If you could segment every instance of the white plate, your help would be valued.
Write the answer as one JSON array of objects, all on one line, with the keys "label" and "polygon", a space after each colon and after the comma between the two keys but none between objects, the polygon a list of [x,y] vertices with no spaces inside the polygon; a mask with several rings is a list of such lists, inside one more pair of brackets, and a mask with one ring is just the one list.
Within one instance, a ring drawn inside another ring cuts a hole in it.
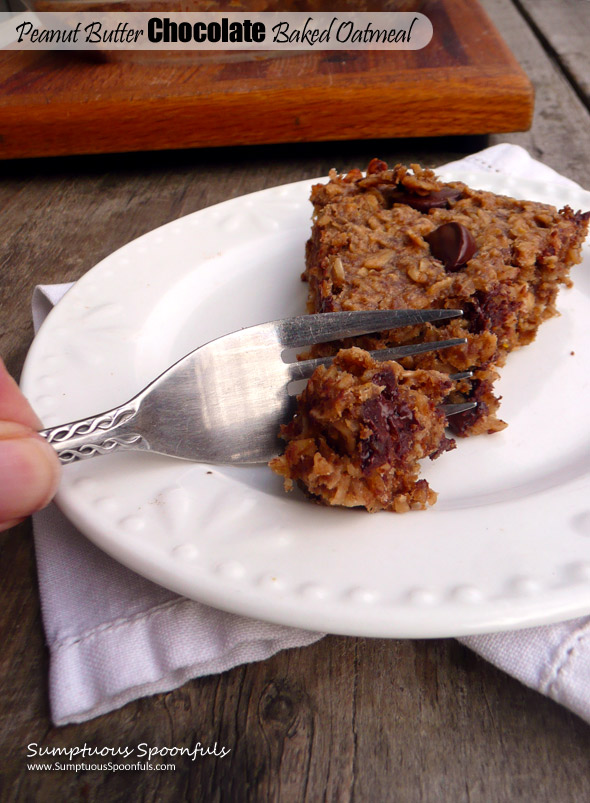
[{"label": "white plate", "polygon": [[[265,467],[215,467],[146,454],[115,454],[66,467],[57,502],[64,512],[98,546],[139,573],[182,594],[223,609],[284,624],[350,635],[405,637],[453,636],[547,623],[590,612],[590,419],[588,412],[590,365],[590,252],[586,248],[584,265],[574,268],[575,287],[559,294],[561,316],[544,324],[535,343],[510,357],[501,381],[502,415],[510,424],[503,433],[459,441],[458,448],[436,462],[426,461],[424,474],[440,498],[432,510],[401,515],[323,508],[283,492],[280,480]],[[299,280],[310,225],[309,180],[232,200],[179,219],[124,246],[85,275],[50,314],[30,350],[23,377],[23,388],[47,426],[88,416],[126,401],[173,362],[202,343],[239,327],[304,312],[306,286]],[[492,174],[457,171],[453,174],[475,187],[590,210],[590,193]]]}]

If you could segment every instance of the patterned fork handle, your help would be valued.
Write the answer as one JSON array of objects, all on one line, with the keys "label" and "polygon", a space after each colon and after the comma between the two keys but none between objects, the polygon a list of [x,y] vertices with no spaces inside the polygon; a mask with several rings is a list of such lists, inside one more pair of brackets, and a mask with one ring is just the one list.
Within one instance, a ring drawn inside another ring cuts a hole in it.
[{"label": "patterned fork handle", "polygon": [[108,453],[125,450],[149,450],[149,444],[142,434],[134,430],[133,424],[138,408],[131,402],[111,410],[89,418],[41,430],[39,434],[44,437],[56,449],[61,464],[66,464]]}]

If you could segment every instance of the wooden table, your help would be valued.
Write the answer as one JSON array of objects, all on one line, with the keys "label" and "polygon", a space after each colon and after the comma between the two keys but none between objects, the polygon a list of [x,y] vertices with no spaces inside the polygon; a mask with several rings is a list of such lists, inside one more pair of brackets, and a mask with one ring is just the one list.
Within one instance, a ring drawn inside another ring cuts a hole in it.
[{"label": "wooden table", "polygon": [[[47,697],[47,659],[41,622],[30,523],[26,523],[1,536],[0,585],[1,662],[0,799],[35,801],[322,801],[528,801],[557,803],[590,800],[590,728],[576,716],[501,673],[453,640],[413,641],[328,637],[311,647],[283,652],[264,662],[189,682],[175,691],[131,703],[120,710],[84,724],[57,729],[50,724]],[[326,173],[335,160],[332,145],[278,146],[2,163],[0,256],[1,284],[0,352],[17,377],[31,340],[30,299],[34,284],[75,280],[114,249],[160,224],[216,202],[262,188]],[[536,157],[588,187],[590,180],[589,62],[590,26],[587,3],[576,0],[485,0],[485,7],[537,87],[535,122],[530,132],[493,137],[488,141],[521,143]],[[29,772],[26,768],[26,745],[133,745],[142,741],[172,745],[216,742],[232,749],[228,757],[176,762],[177,771],[161,773],[82,774]],[[418,140],[342,143],[337,146],[338,166],[366,163],[371,156],[436,165],[486,145],[483,139]]]}]

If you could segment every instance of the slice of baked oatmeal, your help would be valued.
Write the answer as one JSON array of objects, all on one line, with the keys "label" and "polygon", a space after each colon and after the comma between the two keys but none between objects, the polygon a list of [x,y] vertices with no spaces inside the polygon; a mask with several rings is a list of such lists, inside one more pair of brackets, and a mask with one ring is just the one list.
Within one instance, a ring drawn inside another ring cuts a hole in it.
[{"label": "slice of baked oatmeal", "polygon": [[454,337],[467,337],[467,345],[403,360],[404,366],[453,372],[474,369],[473,379],[464,381],[451,392],[449,401],[476,400],[477,408],[453,417],[450,424],[456,434],[466,435],[498,431],[506,426],[496,415],[499,402],[492,387],[509,351],[533,341],[540,323],[556,314],[555,300],[560,285],[570,286],[569,269],[581,260],[581,246],[586,235],[590,213],[575,212],[567,206],[559,211],[551,205],[519,200],[471,188],[460,182],[442,183],[432,171],[416,165],[389,167],[377,158],[370,163],[366,175],[355,169],[341,176],[332,170],[329,182],[313,187],[314,222],[311,238],[307,244],[305,279],[309,282],[308,312],[377,309],[462,308],[465,317],[446,322],[403,329],[314,348],[313,357],[333,353],[341,346],[357,345],[369,350],[400,344]]},{"label": "slice of baked oatmeal", "polygon": [[407,371],[394,361],[377,362],[367,352],[356,348],[339,351],[330,367],[318,367],[299,396],[297,412],[292,421],[282,427],[281,436],[287,443],[284,453],[270,462],[271,468],[284,478],[286,490],[291,490],[295,481],[315,500],[324,504],[366,508],[370,512],[385,510],[400,512],[425,508],[436,501],[436,494],[424,479],[418,479],[420,469],[419,460],[426,457],[434,458],[455,446],[455,442],[445,436],[446,416],[437,406],[452,388],[453,382],[441,372],[420,370]]}]

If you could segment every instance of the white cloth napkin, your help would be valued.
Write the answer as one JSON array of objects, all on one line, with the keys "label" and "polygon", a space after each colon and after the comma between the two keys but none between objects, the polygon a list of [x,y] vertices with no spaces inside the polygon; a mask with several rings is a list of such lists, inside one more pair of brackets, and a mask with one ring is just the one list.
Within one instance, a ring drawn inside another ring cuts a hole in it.
[{"label": "white cloth napkin", "polygon": [[[50,655],[49,688],[52,718],[56,725],[88,720],[140,697],[176,688],[191,678],[222,672],[239,664],[263,660],[282,649],[305,646],[321,638],[323,634],[274,625],[226,613],[180,597],[136,575],[97,549],[52,506],[34,516],[34,530],[43,618]],[[462,642],[504,671],[590,720],[590,617],[555,625],[507,633],[463,638]],[[532,158],[520,147],[501,143],[453,164],[466,163],[482,170],[504,172],[574,184]],[[33,299],[33,319],[36,330],[70,285],[36,287]]]}]

